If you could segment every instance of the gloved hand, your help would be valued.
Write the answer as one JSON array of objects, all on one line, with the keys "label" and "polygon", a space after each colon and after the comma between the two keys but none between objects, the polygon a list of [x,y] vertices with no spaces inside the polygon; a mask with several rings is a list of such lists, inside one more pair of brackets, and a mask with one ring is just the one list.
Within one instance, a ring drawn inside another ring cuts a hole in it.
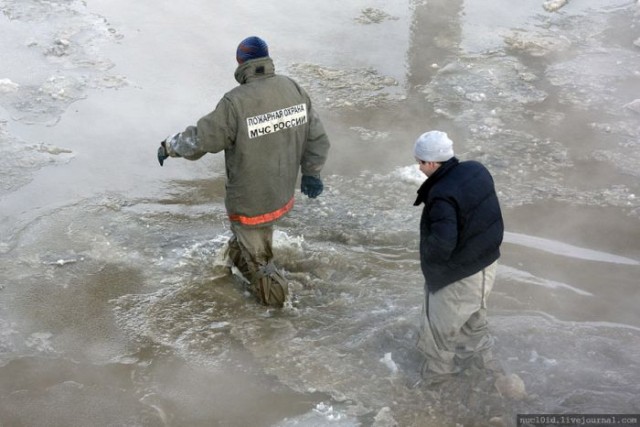
[{"label": "gloved hand", "polygon": [[158,147],[157,156],[158,160],[160,164],[160,166],[163,166],[164,161],[169,157],[166,150],[166,141],[162,141],[159,148]]},{"label": "gloved hand", "polygon": [[323,190],[323,183],[319,176],[307,175],[303,175],[301,181],[301,192],[306,195],[310,198],[315,198],[321,194]]}]

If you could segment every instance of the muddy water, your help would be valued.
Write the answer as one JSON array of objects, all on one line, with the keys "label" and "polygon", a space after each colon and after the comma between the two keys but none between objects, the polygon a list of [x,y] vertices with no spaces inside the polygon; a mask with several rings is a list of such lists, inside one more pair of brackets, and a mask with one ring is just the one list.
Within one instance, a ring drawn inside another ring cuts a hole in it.
[{"label": "muddy water", "polygon": [[[3,39],[0,86],[0,426],[300,426],[485,425],[494,416],[513,426],[516,413],[640,412],[639,344],[640,198],[638,4],[627,0],[571,2],[555,10],[549,2],[531,0],[515,7],[508,1],[359,2],[281,2],[276,5],[197,2],[52,2],[3,0],[0,33]],[[154,160],[157,142],[208,112],[233,82],[234,46],[250,32],[267,38],[278,70],[296,78],[310,91],[332,137],[332,155],[324,173],[326,192],[316,201],[297,196],[295,211],[279,224],[275,254],[292,281],[296,299],[286,310],[267,310],[255,304],[239,279],[225,275],[224,248],[229,235],[224,208],[223,156],[206,156],[198,162],[171,160],[161,169]],[[524,380],[528,395],[522,401],[499,395],[493,385],[462,378],[444,389],[410,388],[420,364],[414,345],[423,290],[416,247],[419,210],[411,205],[422,178],[412,163],[411,148],[416,136],[431,127],[446,130],[455,138],[458,157],[483,161],[496,177],[508,229],[491,306],[491,324],[504,367]]]}]

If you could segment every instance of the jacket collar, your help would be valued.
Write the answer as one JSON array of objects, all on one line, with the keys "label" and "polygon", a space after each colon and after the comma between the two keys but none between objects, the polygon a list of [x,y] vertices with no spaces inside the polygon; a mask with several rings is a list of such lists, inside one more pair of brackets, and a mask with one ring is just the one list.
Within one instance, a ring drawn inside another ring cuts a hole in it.
[{"label": "jacket collar", "polygon": [[459,164],[459,160],[455,157],[452,158],[443,163],[420,187],[417,192],[418,195],[416,201],[414,202],[414,206],[417,206],[426,201],[430,190],[436,183],[452,169]]},{"label": "jacket collar", "polygon": [[272,59],[269,56],[257,59],[249,60],[238,66],[234,74],[235,79],[238,83],[243,84],[250,82],[252,80],[266,77],[274,75],[275,69]]}]

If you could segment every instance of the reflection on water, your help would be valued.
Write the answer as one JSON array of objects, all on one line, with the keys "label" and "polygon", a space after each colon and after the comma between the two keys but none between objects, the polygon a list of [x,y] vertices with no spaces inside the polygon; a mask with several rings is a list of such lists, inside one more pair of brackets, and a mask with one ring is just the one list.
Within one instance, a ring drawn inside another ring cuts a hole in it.
[{"label": "reflection on water", "polygon": [[[1,133],[0,248],[0,422],[7,425],[246,426],[359,426],[510,425],[516,413],[638,412],[640,318],[637,311],[640,201],[637,112],[630,107],[640,63],[629,32],[637,22],[637,5],[622,1],[569,3],[555,12],[545,11],[540,1],[531,1],[516,11],[505,1],[436,1],[393,4],[359,1],[340,8],[331,2],[314,5],[314,33],[294,32],[277,7],[248,3],[213,13],[217,23],[209,23],[205,12],[220,9],[203,2],[189,33],[172,33],[171,46],[191,46],[160,53],[150,34],[162,34],[164,10],[189,17],[191,9],[171,4],[140,5],[123,17],[118,4],[88,6],[78,0],[58,4],[8,1],[0,32],[11,40],[7,51],[19,59],[0,76]],[[224,166],[219,155],[198,162],[170,161],[161,170],[154,161],[154,140],[179,127],[198,116],[232,84],[232,67],[212,85],[207,54],[186,71],[183,57],[202,41],[221,64],[229,51],[208,32],[232,14],[246,24],[269,17],[280,67],[307,83],[333,138],[332,158],[324,175],[326,191],[317,201],[298,196],[293,212],[280,223],[275,239],[277,261],[290,277],[294,298],[284,311],[257,306],[240,278],[228,274],[225,247],[230,235],[224,210]],[[509,230],[491,303],[491,324],[504,368],[525,380],[526,396],[509,397],[481,374],[460,377],[439,389],[414,386],[421,360],[415,348],[423,290],[417,253],[419,210],[411,205],[422,178],[409,155],[414,138],[428,127],[440,127],[454,136],[458,156],[484,161],[495,175]],[[12,66],[36,63],[40,69],[23,82]],[[29,38],[29,23],[51,20]],[[384,32],[401,27],[408,31],[387,39]],[[376,52],[364,48],[363,40],[376,40]],[[375,66],[386,51],[394,60]],[[106,20],[89,8],[102,6]],[[150,71],[144,58],[159,59]],[[28,121],[56,126],[24,126]],[[302,7],[291,1],[289,13]]]}]

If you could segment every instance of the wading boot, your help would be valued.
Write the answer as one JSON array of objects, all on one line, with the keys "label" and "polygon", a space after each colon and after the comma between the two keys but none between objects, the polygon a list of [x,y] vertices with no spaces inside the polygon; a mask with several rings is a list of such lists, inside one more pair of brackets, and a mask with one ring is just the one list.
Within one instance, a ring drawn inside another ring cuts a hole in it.
[{"label": "wading boot", "polygon": [[268,264],[260,268],[253,278],[252,283],[255,293],[260,303],[264,305],[271,306],[282,307],[288,295],[288,283],[279,271],[275,267],[272,263],[268,263]]}]

